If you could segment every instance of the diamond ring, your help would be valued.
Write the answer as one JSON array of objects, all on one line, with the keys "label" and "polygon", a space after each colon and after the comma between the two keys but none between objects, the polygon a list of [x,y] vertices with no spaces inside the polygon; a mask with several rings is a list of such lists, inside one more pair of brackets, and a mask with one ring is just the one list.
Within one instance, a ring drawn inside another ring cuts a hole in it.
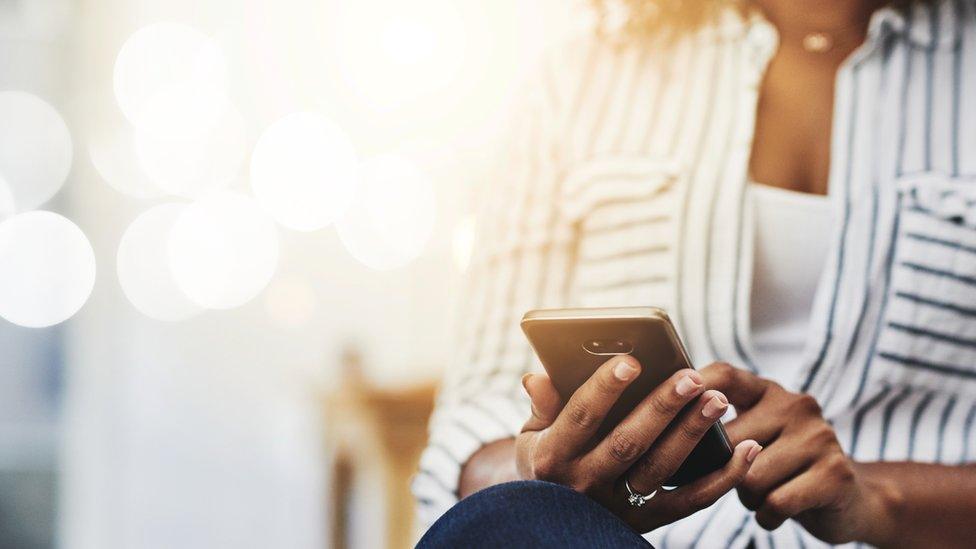
[{"label": "diamond ring", "polygon": [[633,507],[641,507],[655,496],[658,490],[655,490],[648,495],[641,494],[633,490],[626,478],[625,480],[625,487],[628,493],[628,503]]}]

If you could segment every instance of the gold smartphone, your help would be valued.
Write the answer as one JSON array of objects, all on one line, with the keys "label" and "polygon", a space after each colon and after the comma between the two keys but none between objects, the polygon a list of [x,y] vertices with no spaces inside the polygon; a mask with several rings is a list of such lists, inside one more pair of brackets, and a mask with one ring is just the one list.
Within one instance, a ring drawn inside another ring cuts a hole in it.
[{"label": "gold smartphone", "polygon": [[[533,310],[523,316],[521,327],[561,396],[566,401],[596,370],[600,365],[615,355],[630,354],[642,364],[641,374],[624,392],[602,423],[596,436],[598,441],[604,437],[642,400],[657,386],[678,370],[693,367],[684,346],[666,312],[656,307],[623,307],[619,308],[588,308]],[[715,422],[666,486],[679,486],[688,483],[724,466],[732,458],[732,448],[721,422]]]}]

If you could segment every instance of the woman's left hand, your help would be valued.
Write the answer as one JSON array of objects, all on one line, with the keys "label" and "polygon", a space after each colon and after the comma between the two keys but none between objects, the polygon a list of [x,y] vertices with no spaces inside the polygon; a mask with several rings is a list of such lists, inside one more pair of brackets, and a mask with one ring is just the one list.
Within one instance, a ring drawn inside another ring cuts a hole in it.
[{"label": "woman's left hand", "polygon": [[723,391],[736,408],[737,417],[724,425],[733,444],[746,438],[753,439],[766,446],[737,490],[744,506],[756,512],[756,520],[764,529],[773,530],[792,517],[815,536],[829,543],[838,543],[879,539],[889,519],[885,510],[885,494],[859,473],[858,466],[845,455],[830,424],[823,418],[817,401],[809,395],[789,392],[776,383],[723,363],[716,363],[701,371],[708,387]]}]

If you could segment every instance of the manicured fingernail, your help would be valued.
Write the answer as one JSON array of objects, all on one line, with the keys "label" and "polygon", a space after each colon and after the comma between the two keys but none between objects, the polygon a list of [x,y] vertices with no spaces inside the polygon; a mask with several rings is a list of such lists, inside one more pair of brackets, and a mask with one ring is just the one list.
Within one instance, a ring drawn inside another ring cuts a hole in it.
[{"label": "manicured fingernail", "polygon": [[745,458],[748,463],[752,463],[756,458],[759,454],[763,448],[762,446],[756,443],[749,450]]},{"label": "manicured fingernail", "polygon": [[709,399],[703,407],[702,413],[706,418],[715,419],[721,417],[725,412],[728,407],[728,402],[721,393],[717,393]]},{"label": "manicured fingernail", "polygon": [[634,378],[638,373],[638,369],[634,366],[626,361],[620,361],[614,366],[613,373],[620,381],[628,381]]},{"label": "manicured fingernail", "polygon": [[528,388],[528,382],[529,378],[533,375],[531,373],[527,373],[522,376],[521,381],[523,388],[527,394],[529,393]]},{"label": "manicured fingernail", "polygon": [[677,393],[681,396],[690,396],[698,391],[703,385],[694,378],[691,374],[687,374],[678,381],[675,388]]}]

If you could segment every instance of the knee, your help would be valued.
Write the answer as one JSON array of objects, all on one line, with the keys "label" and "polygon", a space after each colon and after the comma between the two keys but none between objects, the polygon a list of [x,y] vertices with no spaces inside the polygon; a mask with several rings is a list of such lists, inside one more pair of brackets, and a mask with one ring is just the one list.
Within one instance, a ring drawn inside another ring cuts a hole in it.
[{"label": "knee", "polygon": [[466,498],[457,504],[435,523],[420,542],[419,548],[457,547],[480,548],[515,546],[525,546],[545,548],[592,547],[632,547],[645,549],[649,546],[643,538],[609,511],[590,498],[561,485],[539,481],[520,481],[490,487]]},{"label": "knee", "polygon": [[590,503],[589,499],[565,486],[543,481],[528,480],[510,482],[489,487],[473,494],[462,500],[452,510],[463,511],[465,516],[470,517],[483,524],[485,520],[496,521],[535,515],[527,511],[538,510],[541,505],[549,506],[556,502],[570,502],[577,500],[581,503]]},{"label": "knee", "polygon": [[489,487],[466,497],[455,505],[432,526],[421,541],[420,547],[436,547],[452,545],[440,542],[447,540],[477,540],[487,532],[504,532],[517,538],[530,534],[539,527],[534,522],[547,515],[541,509],[551,509],[555,501],[559,507],[568,507],[589,502],[588,498],[564,486],[542,481],[515,481]]},{"label": "knee", "polygon": [[507,504],[521,504],[534,501],[539,498],[568,498],[585,497],[565,486],[550,482],[538,480],[522,480],[503,483],[486,488],[466,498],[461,502],[480,502],[492,505],[503,502]]},{"label": "knee", "polygon": [[541,547],[588,547],[592,546],[647,547],[646,542],[625,524],[593,500],[564,486],[541,481],[519,481],[494,486],[476,493],[459,502],[433,525],[418,545],[423,548],[524,546]]}]

